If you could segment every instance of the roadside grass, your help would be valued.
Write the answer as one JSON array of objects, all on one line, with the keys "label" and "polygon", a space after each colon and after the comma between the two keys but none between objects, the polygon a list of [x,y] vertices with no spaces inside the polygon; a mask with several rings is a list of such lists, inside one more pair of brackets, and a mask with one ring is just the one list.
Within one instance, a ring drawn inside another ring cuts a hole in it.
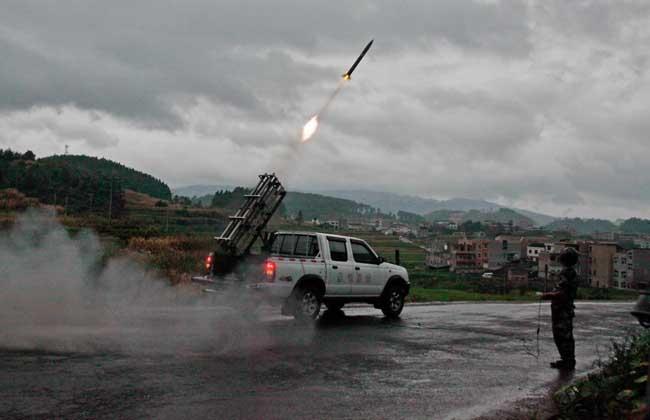
[{"label": "roadside grass", "polygon": [[610,288],[578,288],[577,300],[635,300],[639,297],[638,291],[632,290],[626,290]]},{"label": "roadside grass", "polygon": [[162,272],[174,284],[190,281],[191,275],[204,273],[203,261],[213,245],[213,239],[208,237],[174,236],[172,237],[157,237],[153,238],[135,237],[129,239],[127,249],[142,256],[146,263]]},{"label": "roadside grass", "polygon": [[608,359],[596,362],[597,372],[592,373],[565,386],[554,394],[553,398],[559,411],[559,418],[570,419],[647,418],[649,411],[646,402],[646,397],[648,377],[648,361],[650,357],[650,332],[645,331],[641,333],[629,335],[621,342],[613,342]]}]

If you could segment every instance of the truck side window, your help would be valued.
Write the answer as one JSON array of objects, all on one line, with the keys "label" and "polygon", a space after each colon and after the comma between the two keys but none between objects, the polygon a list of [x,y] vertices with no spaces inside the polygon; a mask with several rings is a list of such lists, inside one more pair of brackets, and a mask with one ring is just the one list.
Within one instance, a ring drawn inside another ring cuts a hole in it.
[{"label": "truck side window", "polygon": [[364,243],[357,241],[351,241],[351,247],[354,260],[359,263],[376,264],[377,262],[377,258],[372,252]]},{"label": "truck side window", "polygon": [[316,257],[319,252],[318,242],[316,236],[306,235],[299,235],[296,243],[295,256]]},{"label": "truck side window", "polygon": [[282,235],[279,234],[275,235],[270,250],[271,254],[279,254],[283,239],[286,235]]},{"label": "truck side window", "polygon": [[317,237],[313,236],[312,235],[310,243],[307,256],[312,257],[317,257],[320,251]]},{"label": "truck side window", "polygon": [[296,242],[296,235],[285,235],[284,239],[280,248],[280,254],[283,255],[293,255]]},{"label": "truck side window", "polygon": [[348,259],[346,245],[345,240],[341,239],[328,238],[328,242],[330,250],[330,256],[333,261],[347,261]]}]

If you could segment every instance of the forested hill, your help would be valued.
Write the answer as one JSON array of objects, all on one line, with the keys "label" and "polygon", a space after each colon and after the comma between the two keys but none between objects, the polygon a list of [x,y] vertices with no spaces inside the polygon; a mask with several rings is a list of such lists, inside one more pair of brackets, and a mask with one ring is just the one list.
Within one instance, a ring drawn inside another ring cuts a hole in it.
[{"label": "forested hill", "polygon": [[124,207],[123,189],[119,179],[112,179],[98,171],[91,171],[81,166],[70,165],[63,160],[51,159],[45,159],[37,160],[32,152],[20,153],[0,149],[0,189],[14,188],[18,190],[26,196],[38,199],[42,203],[64,207],[65,212],[78,213],[92,212],[116,216],[120,214]]},{"label": "forested hill", "polygon": [[614,232],[618,231],[618,227],[608,220],[600,219],[565,218],[559,219],[545,226],[545,229],[553,231],[567,231],[585,235],[592,234],[598,232]]},{"label": "forested hill", "polygon": [[310,220],[316,218],[323,220],[328,218],[332,219],[369,216],[378,214],[378,210],[368,205],[349,200],[315,194],[295,192],[289,192],[282,203],[288,216],[296,216],[300,212],[305,220]]},{"label": "forested hill", "polygon": [[171,192],[169,187],[162,181],[150,175],[125,166],[119,163],[106,159],[80,155],[56,155],[37,160],[40,162],[62,164],[93,174],[118,180],[123,189],[130,189],[142,193],[147,194],[153,197],[165,200],[171,200]]},{"label": "forested hill", "polygon": [[[349,200],[336,198],[315,194],[295,192],[288,192],[283,201],[278,213],[290,217],[296,217],[301,213],[303,220],[310,220],[316,218],[323,220],[356,217],[371,216],[377,214],[377,209],[367,205]],[[237,187],[231,191],[222,190],[217,192],[213,195],[209,206],[231,210],[238,208],[244,200],[243,196],[251,190],[241,187]]]}]

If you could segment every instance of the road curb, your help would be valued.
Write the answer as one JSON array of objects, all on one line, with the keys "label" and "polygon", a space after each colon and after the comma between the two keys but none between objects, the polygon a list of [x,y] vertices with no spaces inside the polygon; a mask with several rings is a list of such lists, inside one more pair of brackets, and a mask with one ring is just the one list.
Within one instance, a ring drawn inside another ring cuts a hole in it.
[{"label": "road curb", "polygon": [[[405,303],[405,307],[432,306],[436,306],[460,304],[511,304],[515,305],[528,304],[538,305],[540,301],[431,301],[429,302],[409,302]],[[575,303],[579,305],[586,304],[610,304],[629,305],[634,304],[634,301],[619,301],[597,300],[591,300],[589,301],[576,301]],[[350,308],[374,307],[370,304],[353,303],[351,304],[346,304],[345,307]],[[551,301],[545,301],[544,304],[549,305]]]}]

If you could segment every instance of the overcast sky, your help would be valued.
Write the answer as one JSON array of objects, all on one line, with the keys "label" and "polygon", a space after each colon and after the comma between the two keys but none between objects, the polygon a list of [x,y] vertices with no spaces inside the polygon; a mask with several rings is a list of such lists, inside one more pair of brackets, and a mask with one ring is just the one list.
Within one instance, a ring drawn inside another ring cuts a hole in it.
[{"label": "overcast sky", "polygon": [[[173,187],[191,184],[254,184],[258,172],[277,171],[290,189],[370,189],[439,198],[461,197],[482,198],[560,216],[619,217],[650,216],[649,81],[650,1],[587,1],[545,0],[538,2],[475,0],[314,2],[302,0],[173,1],[3,0],[0,12],[0,147],[33,151],[39,156],[63,153],[66,143],[72,153],[107,157],[157,176]],[[303,145],[297,145],[302,125],[318,110],[366,43],[374,37],[375,43],[324,117],[315,138]]]}]

